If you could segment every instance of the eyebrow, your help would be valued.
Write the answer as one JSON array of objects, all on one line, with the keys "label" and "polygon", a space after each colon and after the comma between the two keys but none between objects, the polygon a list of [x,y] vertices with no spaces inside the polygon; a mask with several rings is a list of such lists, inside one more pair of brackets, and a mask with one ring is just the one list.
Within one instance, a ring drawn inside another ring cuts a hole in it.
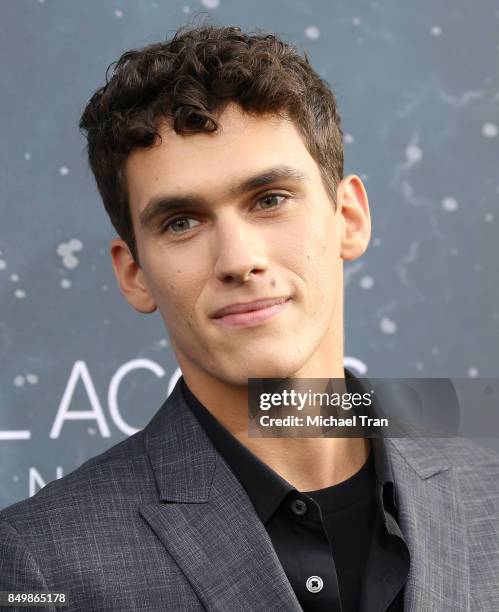
[{"label": "eyebrow", "polygon": [[[185,210],[186,208],[191,207],[207,205],[207,200],[204,196],[197,194],[189,194],[177,195],[159,194],[151,197],[147,204],[139,215],[139,219],[140,225],[144,228],[151,226],[156,219],[167,215],[168,213]],[[283,179],[291,179],[297,182],[304,182],[309,180],[308,176],[298,169],[285,165],[279,165],[265,170],[247,178],[240,183],[229,188],[228,193],[233,197],[239,196]]]}]

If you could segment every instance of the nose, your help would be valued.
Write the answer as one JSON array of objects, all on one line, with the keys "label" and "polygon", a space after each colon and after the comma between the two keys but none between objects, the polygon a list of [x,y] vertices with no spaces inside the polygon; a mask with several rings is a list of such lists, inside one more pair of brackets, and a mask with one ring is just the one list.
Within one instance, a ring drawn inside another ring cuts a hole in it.
[{"label": "nose", "polygon": [[244,282],[250,279],[253,274],[260,274],[268,268],[268,262],[264,250],[263,239],[258,229],[252,226],[247,222],[232,215],[223,219],[219,218],[215,235],[215,246],[216,258],[214,271],[217,279],[225,283],[235,280]]}]

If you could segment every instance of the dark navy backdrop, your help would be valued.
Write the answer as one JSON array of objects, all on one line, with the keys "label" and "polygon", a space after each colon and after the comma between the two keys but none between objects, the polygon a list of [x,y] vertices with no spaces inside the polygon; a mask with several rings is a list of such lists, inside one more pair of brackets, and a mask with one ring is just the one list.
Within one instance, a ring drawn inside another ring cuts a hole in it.
[{"label": "dark navy backdrop", "polygon": [[108,254],[108,242],[114,235],[88,169],[78,119],[91,93],[104,82],[105,68],[126,49],[166,38],[194,14],[205,13],[211,22],[272,30],[305,49],[314,65],[338,95],[345,135],[346,172],[358,173],[366,183],[372,212],[373,238],[365,257],[346,266],[346,359],[353,371],[379,377],[416,376],[497,377],[499,358],[499,127],[499,5],[494,0],[423,0],[412,4],[393,0],[365,1],[209,0],[197,1],[103,0],[1,0],[0,85],[1,90],[0,189],[0,378],[0,508],[31,494],[43,484],[74,469],[85,460],[145,425],[161,404],[179,373],[159,314],[139,315],[126,304],[118,290]]}]

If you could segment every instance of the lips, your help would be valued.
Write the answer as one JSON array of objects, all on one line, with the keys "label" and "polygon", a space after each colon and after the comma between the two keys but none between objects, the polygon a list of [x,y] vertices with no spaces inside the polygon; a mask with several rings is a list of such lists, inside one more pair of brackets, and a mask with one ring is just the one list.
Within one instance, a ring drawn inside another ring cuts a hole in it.
[{"label": "lips", "polygon": [[222,308],[216,311],[212,316],[212,318],[219,318],[227,315],[248,312],[262,309],[285,302],[288,298],[286,297],[277,297],[275,298],[266,298],[244,303],[236,303]]}]

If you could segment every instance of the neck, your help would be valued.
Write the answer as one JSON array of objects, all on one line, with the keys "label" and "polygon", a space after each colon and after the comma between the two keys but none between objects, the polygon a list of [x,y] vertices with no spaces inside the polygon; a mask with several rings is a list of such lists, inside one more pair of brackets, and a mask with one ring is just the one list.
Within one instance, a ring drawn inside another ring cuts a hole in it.
[{"label": "neck", "polygon": [[246,432],[235,437],[277,473],[300,491],[310,491],[325,488],[339,483],[347,479],[360,470],[366,461],[369,454],[369,441],[363,438],[248,438]]},{"label": "neck", "polygon": [[[183,369],[186,383],[197,398],[237,439],[267,465],[300,491],[310,491],[324,488],[340,483],[355,474],[364,464],[368,457],[370,447],[369,440],[362,438],[302,438],[290,437],[268,438],[248,437],[248,386],[231,386],[220,381],[204,380],[202,375],[188,376]],[[339,365],[329,373],[329,378],[339,379],[344,386],[344,367]],[[325,373],[321,371],[320,376],[325,378]]]}]

